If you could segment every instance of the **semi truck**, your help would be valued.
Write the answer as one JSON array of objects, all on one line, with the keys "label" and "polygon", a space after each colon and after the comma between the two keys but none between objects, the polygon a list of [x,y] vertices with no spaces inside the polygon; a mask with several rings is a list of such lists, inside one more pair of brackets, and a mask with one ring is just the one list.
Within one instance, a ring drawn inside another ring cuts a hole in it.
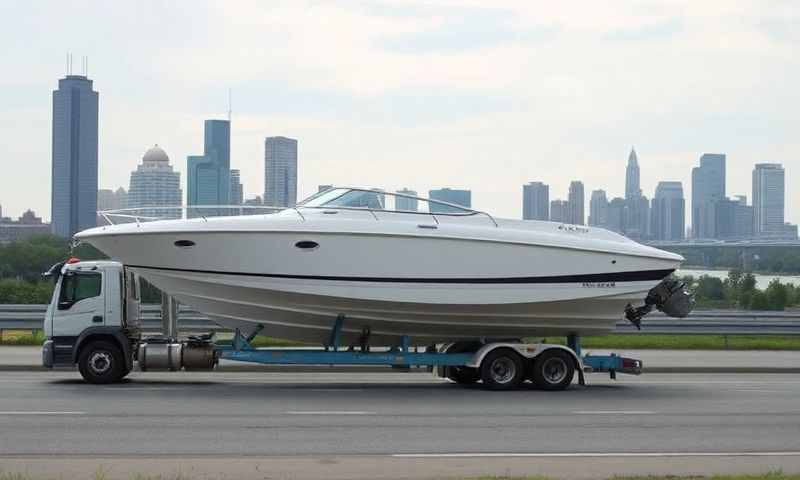
[{"label": "semi truck", "polygon": [[161,335],[145,335],[140,314],[141,290],[138,275],[123,264],[113,261],[87,261],[71,258],[52,267],[45,275],[54,279],[54,291],[44,319],[45,341],[42,350],[43,365],[48,368],[76,367],[86,382],[96,384],[117,383],[137,367],[141,371],[214,370],[221,359],[264,364],[297,365],[381,365],[397,369],[426,367],[440,377],[462,384],[482,383],[484,387],[496,390],[511,390],[528,381],[543,390],[562,390],[570,387],[577,373],[579,384],[585,385],[585,372],[605,372],[615,379],[617,373],[641,374],[642,361],[615,355],[582,355],[579,335],[569,335],[566,344],[527,343],[519,339],[497,339],[483,338],[440,345],[412,346],[414,340],[404,335],[399,345],[377,348],[365,341],[358,345],[340,345],[340,332],[347,319],[341,315],[332,320],[329,342],[317,349],[253,348],[250,343],[263,328],[245,334],[237,330],[229,344],[216,341],[213,333],[191,336],[181,335],[177,328],[177,309],[173,300],[167,298]]}]

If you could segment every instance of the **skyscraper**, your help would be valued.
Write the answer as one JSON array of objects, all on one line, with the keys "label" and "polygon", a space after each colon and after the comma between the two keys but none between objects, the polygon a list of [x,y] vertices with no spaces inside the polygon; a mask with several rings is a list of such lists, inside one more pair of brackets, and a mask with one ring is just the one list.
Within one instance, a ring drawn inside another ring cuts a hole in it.
[{"label": "skyscraper", "polygon": [[[226,120],[206,120],[204,124],[204,155],[187,156],[187,205],[191,206],[208,205],[227,205],[230,200],[230,122]],[[204,209],[189,213],[197,215],[211,215],[215,213]]]},{"label": "skyscraper", "polygon": [[265,138],[265,182],[264,201],[266,205],[281,207],[295,206],[297,200],[297,174],[298,170],[297,159],[298,140],[286,137],[278,136]]},{"label": "skyscraper", "polygon": [[600,189],[592,191],[590,202],[590,213],[588,223],[591,226],[607,227],[608,223],[608,214],[609,202],[605,190]]},{"label": "skyscraper", "polygon": [[68,75],[59,81],[58,89],[53,91],[51,204],[52,220],[52,233],[62,237],[70,237],[78,231],[96,226],[97,222],[98,158],[98,118],[99,94],[91,88],[93,81],[82,75]]},{"label": "skyscraper", "polygon": [[642,192],[640,186],[640,171],[638,163],[638,158],[634,148],[632,148],[628,159],[628,163],[626,167],[626,175],[625,198],[627,200],[641,196]]},{"label": "skyscraper", "polygon": [[713,204],[725,198],[726,158],[725,154],[711,154],[705,153],[700,158],[700,166],[693,168],[692,173],[692,234],[694,238],[716,238],[717,234],[716,229],[717,222],[714,216],[715,208]]},{"label": "skyscraper", "polygon": [[[180,218],[182,212],[178,209],[166,209],[162,208],[173,206],[180,207],[182,203],[182,191],[180,187],[180,173],[175,171],[169,163],[169,158],[165,151],[156,144],[143,155],[141,164],[137,166],[137,170],[131,172],[128,196],[128,204],[130,208],[137,208],[136,214],[161,218]],[[145,207],[163,207],[150,209]]]},{"label": "skyscraper", "polygon": [[550,204],[549,199],[549,186],[541,182],[531,182],[523,186],[523,219],[528,220],[550,220],[549,209]]},{"label": "skyscraper", "polygon": [[[471,208],[471,191],[446,188],[431,190],[429,192],[429,199],[438,200]],[[443,205],[434,203],[430,203],[429,206],[431,213],[452,213],[457,212],[460,210]]]},{"label": "skyscraper", "polygon": [[608,211],[608,218],[606,228],[621,234],[626,233],[626,202],[624,198],[616,197],[609,202]]},{"label": "skyscraper", "polygon": [[569,202],[562,200],[554,200],[550,202],[550,221],[557,222],[566,223],[570,223],[568,218],[569,216]]},{"label": "skyscraper", "polygon": [[754,233],[757,237],[782,236],[785,230],[784,216],[785,198],[785,176],[782,164],[766,163],[755,164],[752,174],[752,190]]},{"label": "skyscraper", "polygon": [[97,211],[115,210],[127,208],[128,198],[128,193],[123,187],[119,187],[116,191],[109,189],[98,189]]},{"label": "skyscraper", "polygon": [[583,183],[579,181],[572,181],[569,188],[567,222],[576,225],[584,225],[585,214],[584,213],[585,206],[584,189]]},{"label": "skyscraper", "polygon": [[652,203],[651,214],[651,235],[653,239],[660,240],[681,240],[684,238],[685,224],[685,201],[681,182],[673,181],[663,181],[658,183]]},{"label": "skyscraper", "polygon": [[[409,211],[414,212],[418,211],[418,200],[415,198],[410,198],[406,197],[398,196],[395,201],[396,203],[395,210],[400,211]],[[416,197],[418,192],[405,188],[397,191],[395,192]]]},{"label": "skyscraper", "polygon": [[240,170],[236,169],[230,169],[230,205],[242,205],[244,200],[243,190],[243,186],[241,180]]}]

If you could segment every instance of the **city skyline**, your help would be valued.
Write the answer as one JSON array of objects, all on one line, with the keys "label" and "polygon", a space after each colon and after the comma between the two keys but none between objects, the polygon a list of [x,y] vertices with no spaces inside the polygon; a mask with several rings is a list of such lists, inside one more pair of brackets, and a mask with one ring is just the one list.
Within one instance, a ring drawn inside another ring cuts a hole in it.
[{"label": "city skyline", "polygon": [[[320,183],[408,186],[422,192],[442,184],[472,189],[474,206],[504,217],[521,218],[518,185],[539,178],[551,185],[550,198],[566,198],[569,179],[581,178],[587,191],[604,188],[609,199],[624,195],[618,164],[633,143],[647,171],[642,171],[640,188],[650,196],[660,179],[681,180],[687,198],[691,197],[690,171],[702,151],[727,153],[730,192],[748,193],[755,163],[783,163],[788,184],[796,177],[800,149],[789,126],[798,123],[796,109],[787,108],[799,71],[790,29],[780,27],[796,14],[790,6],[725,8],[709,4],[641,9],[625,5],[611,11],[598,5],[576,16],[564,6],[513,5],[479,8],[455,3],[446,9],[409,5],[382,8],[359,5],[291,5],[281,7],[281,21],[294,35],[286,38],[265,7],[199,5],[191,10],[168,4],[156,19],[149,9],[129,2],[112,6],[51,5],[52,16],[41,17],[30,5],[18,5],[8,14],[19,20],[5,30],[4,59],[12,75],[3,78],[1,124],[9,141],[0,145],[0,156],[19,165],[13,177],[0,179],[0,200],[14,217],[29,207],[50,219],[49,191],[33,192],[30,186],[50,184],[50,108],[46,98],[54,79],[63,76],[65,49],[92,58],[90,75],[103,98],[101,109],[99,187],[112,189],[127,183],[126,174],[135,168],[143,145],[161,144],[177,160],[198,152],[198,127],[204,119],[226,116],[228,88],[233,90],[232,166],[240,169],[246,193],[262,192],[263,137],[285,135],[303,141],[303,171],[297,198],[307,196]],[[787,188],[786,221],[800,222],[798,189]],[[33,24],[48,34],[32,38],[23,55],[10,46]],[[283,51],[253,48],[254,43],[286,39]],[[176,161],[184,186],[187,174],[184,162]],[[238,26],[233,18],[250,18],[253,22]],[[213,20],[216,29],[198,28]]]}]

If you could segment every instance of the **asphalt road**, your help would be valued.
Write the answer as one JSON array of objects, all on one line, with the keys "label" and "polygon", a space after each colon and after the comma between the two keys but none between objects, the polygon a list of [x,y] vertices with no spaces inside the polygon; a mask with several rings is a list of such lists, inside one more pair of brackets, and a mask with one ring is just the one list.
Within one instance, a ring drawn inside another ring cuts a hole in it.
[{"label": "asphalt road", "polygon": [[498,463],[500,475],[526,455],[554,454],[587,458],[609,455],[624,459],[613,472],[629,472],[623,466],[638,465],[644,453],[661,460],[677,453],[686,454],[702,473],[716,464],[702,456],[746,458],[744,465],[756,466],[754,454],[770,467],[800,470],[800,375],[693,374],[689,375],[654,374],[611,381],[599,375],[590,375],[591,385],[562,392],[545,392],[529,389],[512,392],[493,392],[450,384],[422,373],[146,373],[134,373],[126,384],[99,387],[82,383],[77,372],[1,372],[0,379],[0,468],[4,459],[70,459],[92,456],[98,458],[248,458],[263,461],[264,456],[279,458],[371,458],[412,459],[417,466],[435,459],[440,468],[455,453],[482,460],[476,468]]}]

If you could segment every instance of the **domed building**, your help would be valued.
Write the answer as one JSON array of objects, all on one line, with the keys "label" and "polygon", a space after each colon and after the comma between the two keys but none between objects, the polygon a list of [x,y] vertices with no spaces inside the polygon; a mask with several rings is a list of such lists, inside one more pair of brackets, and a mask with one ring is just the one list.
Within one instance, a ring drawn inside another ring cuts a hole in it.
[{"label": "domed building", "polygon": [[179,209],[174,210],[161,208],[148,209],[147,207],[180,207],[182,203],[182,192],[180,186],[180,173],[175,171],[169,163],[169,158],[166,152],[156,144],[146,152],[142,158],[142,162],[131,175],[128,196],[128,208],[139,208],[135,213],[140,215],[164,218],[180,218],[181,213]]}]

